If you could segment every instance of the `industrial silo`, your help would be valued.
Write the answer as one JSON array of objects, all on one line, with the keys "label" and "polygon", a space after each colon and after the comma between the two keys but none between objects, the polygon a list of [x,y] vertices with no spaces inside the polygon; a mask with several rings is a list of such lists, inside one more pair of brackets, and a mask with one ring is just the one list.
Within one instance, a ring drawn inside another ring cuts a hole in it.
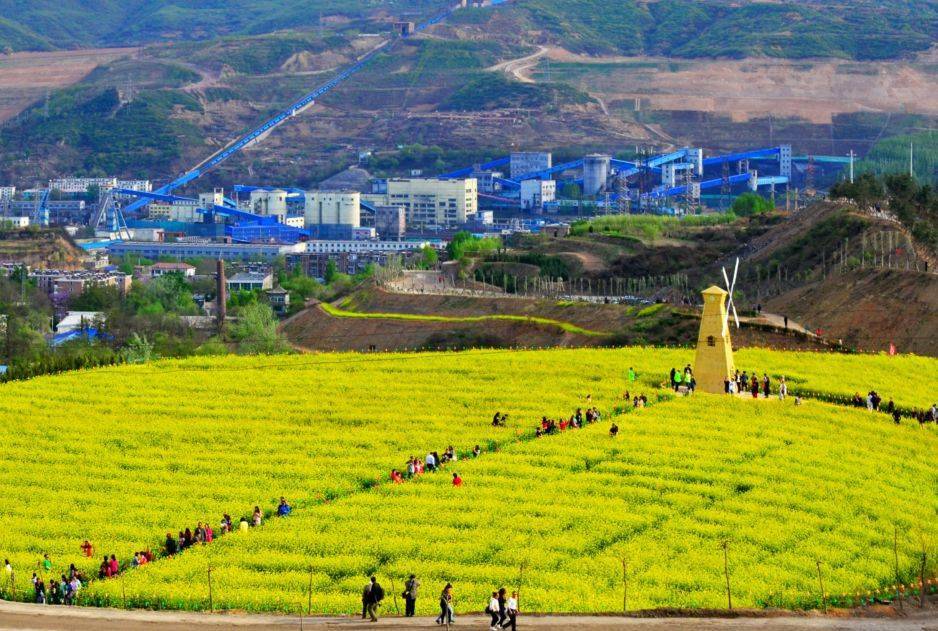
[{"label": "industrial silo", "polygon": [[583,169],[584,177],[583,191],[586,196],[594,196],[600,193],[606,185],[610,172],[611,156],[596,154],[585,156]]}]

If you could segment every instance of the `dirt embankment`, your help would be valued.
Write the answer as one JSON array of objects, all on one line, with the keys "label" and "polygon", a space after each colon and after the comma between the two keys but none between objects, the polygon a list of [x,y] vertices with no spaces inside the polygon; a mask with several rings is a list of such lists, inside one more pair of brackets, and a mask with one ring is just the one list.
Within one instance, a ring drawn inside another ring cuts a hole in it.
[{"label": "dirt embankment", "polygon": [[[692,345],[696,343],[700,315],[692,310],[664,305],[651,307],[510,298],[399,294],[369,287],[338,303],[341,309],[361,313],[464,318],[515,316],[545,319],[604,334],[600,335],[572,332],[554,324],[530,321],[490,319],[476,322],[456,321],[412,320],[389,317],[371,318],[335,317],[318,306],[312,306],[284,323],[282,330],[292,344],[301,349],[335,351],[390,350],[539,347],[571,347],[642,344]],[[745,326],[733,334],[734,345],[796,349],[818,349],[820,344],[763,327]]]}]

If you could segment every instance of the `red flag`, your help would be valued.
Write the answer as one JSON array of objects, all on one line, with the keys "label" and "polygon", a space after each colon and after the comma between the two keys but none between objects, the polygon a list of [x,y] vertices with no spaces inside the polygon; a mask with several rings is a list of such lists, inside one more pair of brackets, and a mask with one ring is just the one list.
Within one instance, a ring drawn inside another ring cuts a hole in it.
[{"label": "red flag", "polygon": [[897,351],[896,347],[894,343],[890,342],[889,347],[889,355],[894,357],[897,353]]}]

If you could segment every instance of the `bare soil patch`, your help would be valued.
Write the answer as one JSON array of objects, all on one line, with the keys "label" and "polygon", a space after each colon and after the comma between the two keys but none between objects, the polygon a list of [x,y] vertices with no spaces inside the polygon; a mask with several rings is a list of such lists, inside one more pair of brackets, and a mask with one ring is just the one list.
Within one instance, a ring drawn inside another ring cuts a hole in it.
[{"label": "bare soil patch", "polygon": [[0,122],[13,117],[31,103],[44,95],[46,91],[66,87],[79,81],[99,65],[137,52],[137,48],[106,48],[47,52],[22,52],[0,57]]},{"label": "bare soil patch", "polygon": [[830,124],[836,114],[859,112],[904,112],[931,115],[938,114],[938,101],[933,96],[938,85],[938,79],[921,60],[877,62],[861,62],[825,59],[800,61],[776,59],[712,60],[677,60],[655,57],[589,57],[553,47],[547,55],[554,61],[576,64],[573,68],[562,65],[552,67],[552,78],[569,81],[586,91],[600,95],[608,102],[640,102],[640,109],[699,111],[727,114],[736,123],[762,117],[801,118],[816,124]]}]

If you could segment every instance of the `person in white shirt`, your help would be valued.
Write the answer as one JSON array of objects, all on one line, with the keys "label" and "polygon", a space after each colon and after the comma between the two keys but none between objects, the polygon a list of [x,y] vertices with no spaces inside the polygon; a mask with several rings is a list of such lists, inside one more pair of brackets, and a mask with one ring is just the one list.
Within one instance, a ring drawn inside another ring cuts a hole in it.
[{"label": "person in white shirt", "polygon": [[508,620],[503,623],[502,628],[505,629],[511,629],[512,631],[516,631],[516,620],[519,613],[518,602],[518,592],[514,591],[509,599],[508,599],[506,608]]},{"label": "person in white shirt", "polygon": [[498,592],[493,590],[487,610],[487,611],[491,617],[490,631],[497,631],[500,627],[500,607],[498,599]]},{"label": "person in white shirt", "polygon": [[787,393],[787,384],[783,375],[780,380],[779,390],[778,394],[780,400],[785,400]]}]

